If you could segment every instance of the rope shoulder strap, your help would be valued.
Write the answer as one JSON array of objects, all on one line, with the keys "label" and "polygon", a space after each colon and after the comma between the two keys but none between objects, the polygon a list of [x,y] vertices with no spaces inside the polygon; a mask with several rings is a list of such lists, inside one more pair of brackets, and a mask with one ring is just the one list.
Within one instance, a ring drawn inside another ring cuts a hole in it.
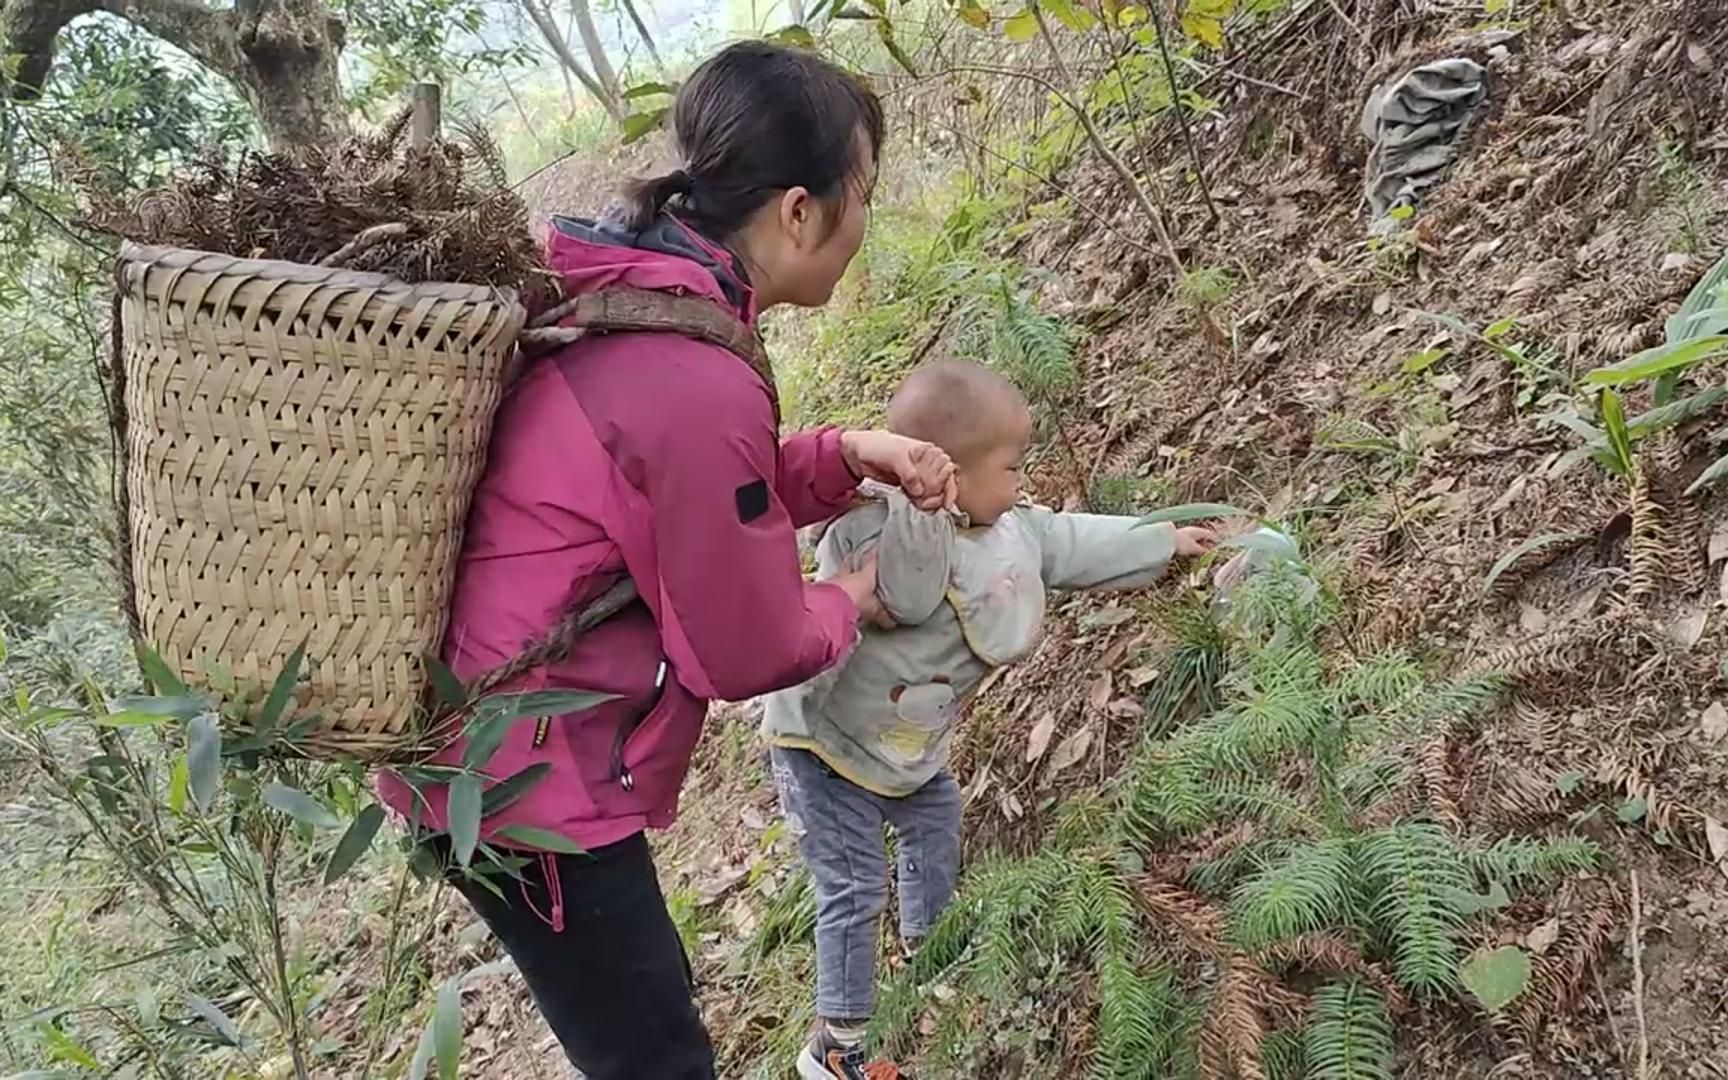
[{"label": "rope shoulder strap", "polygon": [[759,334],[712,299],[627,287],[617,287],[574,297],[540,315],[519,337],[519,346],[526,355],[537,356],[566,346],[591,333],[620,332],[672,332],[720,346],[748,364],[765,382],[772,396],[777,396],[772,366]]},{"label": "rope shoulder strap", "polygon": [[[575,297],[542,314],[518,337],[518,346],[526,357],[541,356],[564,347],[592,333],[621,332],[661,332],[678,334],[722,347],[750,366],[765,381],[778,421],[779,407],[772,367],[760,335],[713,300],[634,288],[619,287]],[[568,654],[582,634],[636,602],[640,596],[633,580],[626,575],[588,603],[571,605],[542,637],[529,644],[516,658],[478,678],[469,688],[470,697],[477,697]]]}]

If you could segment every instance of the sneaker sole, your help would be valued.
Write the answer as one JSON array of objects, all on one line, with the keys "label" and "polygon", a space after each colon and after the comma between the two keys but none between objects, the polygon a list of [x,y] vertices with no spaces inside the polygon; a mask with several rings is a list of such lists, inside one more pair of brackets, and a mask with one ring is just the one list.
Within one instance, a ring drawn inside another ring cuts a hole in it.
[{"label": "sneaker sole", "polygon": [[818,1061],[807,1045],[800,1053],[796,1061],[796,1071],[801,1080],[835,1080],[834,1074],[824,1065]]}]

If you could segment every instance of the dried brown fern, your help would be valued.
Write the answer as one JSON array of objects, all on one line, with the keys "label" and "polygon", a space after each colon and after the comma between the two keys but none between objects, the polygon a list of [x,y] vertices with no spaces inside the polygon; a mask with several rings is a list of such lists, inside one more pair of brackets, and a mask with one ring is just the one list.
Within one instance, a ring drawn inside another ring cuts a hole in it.
[{"label": "dried brown fern", "polygon": [[1456,798],[1457,783],[1452,772],[1448,741],[1443,735],[1426,740],[1418,749],[1418,771],[1422,784],[1424,798],[1429,812],[1437,822],[1452,830],[1462,830],[1463,824]]},{"label": "dried brown fern", "polygon": [[1229,951],[1223,944],[1225,920],[1222,912],[1191,892],[1150,877],[1142,877],[1136,883],[1136,894],[1142,907],[1154,921],[1168,925],[1192,950],[1219,957]]},{"label": "dried brown fern", "polygon": [[1487,655],[1468,666],[1465,677],[1502,676],[1519,685],[1536,684],[1556,676],[1569,674],[1586,662],[1597,647],[1603,632],[1603,625],[1597,621],[1582,621],[1557,628]]},{"label": "dried brown fern", "polygon": [[1705,533],[1703,519],[1696,503],[1684,493],[1687,486],[1685,457],[1678,434],[1671,430],[1659,434],[1649,444],[1648,457],[1653,486],[1667,513],[1666,527],[1669,543],[1665,567],[1668,577],[1689,594],[1702,593],[1708,586],[1708,575],[1704,552]]},{"label": "dried brown fern", "polygon": [[1547,1023],[1570,1012],[1588,977],[1608,945],[1618,921],[1618,907],[1613,889],[1604,882],[1591,882],[1562,915],[1560,936],[1544,954],[1533,958],[1530,985],[1507,1016],[1507,1022],[1529,1047],[1537,1046]]},{"label": "dried brown fern", "polygon": [[1233,953],[1223,964],[1199,1034],[1199,1046],[1202,1075],[1211,1078],[1236,1078],[1240,1080],[1264,1080],[1263,1044],[1268,1027],[1267,1012],[1288,1008],[1293,995],[1250,958]]},{"label": "dried brown fern", "polygon": [[1660,592],[1661,584],[1665,578],[1670,546],[1662,506],[1655,497],[1647,470],[1639,465],[1634,468],[1631,484],[1630,499],[1631,531],[1627,546],[1628,576],[1624,601],[1629,610],[1640,611]]},{"label": "dried brown fern", "polygon": [[1279,942],[1259,953],[1259,960],[1269,965],[1296,966],[1309,970],[1341,975],[1357,975],[1376,988],[1385,999],[1391,1012],[1395,1014],[1405,1011],[1410,1004],[1399,986],[1380,966],[1366,959],[1355,943],[1339,935],[1330,933],[1312,933]]}]

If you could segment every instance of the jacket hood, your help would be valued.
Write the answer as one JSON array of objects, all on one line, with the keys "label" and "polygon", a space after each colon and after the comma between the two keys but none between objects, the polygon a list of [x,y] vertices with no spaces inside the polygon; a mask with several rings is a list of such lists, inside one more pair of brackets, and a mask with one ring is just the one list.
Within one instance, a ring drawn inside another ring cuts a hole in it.
[{"label": "jacket hood", "polygon": [[737,313],[750,326],[757,316],[755,295],[736,256],[703,237],[673,215],[663,214],[651,227],[638,232],[609,221],[593,221],[571,217],[553,217],[546,252],[552,269],[561,275],[569,295],[587,294],[618,285],[709,298]]}]

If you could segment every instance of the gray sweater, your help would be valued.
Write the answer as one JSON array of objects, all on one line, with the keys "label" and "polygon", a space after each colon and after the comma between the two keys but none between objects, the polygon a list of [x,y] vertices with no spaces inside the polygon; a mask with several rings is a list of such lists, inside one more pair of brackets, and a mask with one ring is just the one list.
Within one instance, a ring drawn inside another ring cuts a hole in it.
[{"label": "gray sweater", "polygon": [[1034,505],[1017,507],[986,528],[960,528],[949,514],[919,512],[899,492],[870,486],[867,503],[834,521],[817,547],[819,581],[843,573],[872,548],[878,555],[878,595],[897,625],[892,631],[868,627],[842,664],[804,685],[768,696],[762,731],[771,744],[810,750],[846,779],[878,794],[900,798],[918,790],[945,766],[961,706],[991,669],[1019,661],[1033,650],[1042,634],[1048,589],[1138,588],[1157,580],[1174,553],[1174,527],[1164,524],[1141,526],[1134,517],[1057,513]]}]

